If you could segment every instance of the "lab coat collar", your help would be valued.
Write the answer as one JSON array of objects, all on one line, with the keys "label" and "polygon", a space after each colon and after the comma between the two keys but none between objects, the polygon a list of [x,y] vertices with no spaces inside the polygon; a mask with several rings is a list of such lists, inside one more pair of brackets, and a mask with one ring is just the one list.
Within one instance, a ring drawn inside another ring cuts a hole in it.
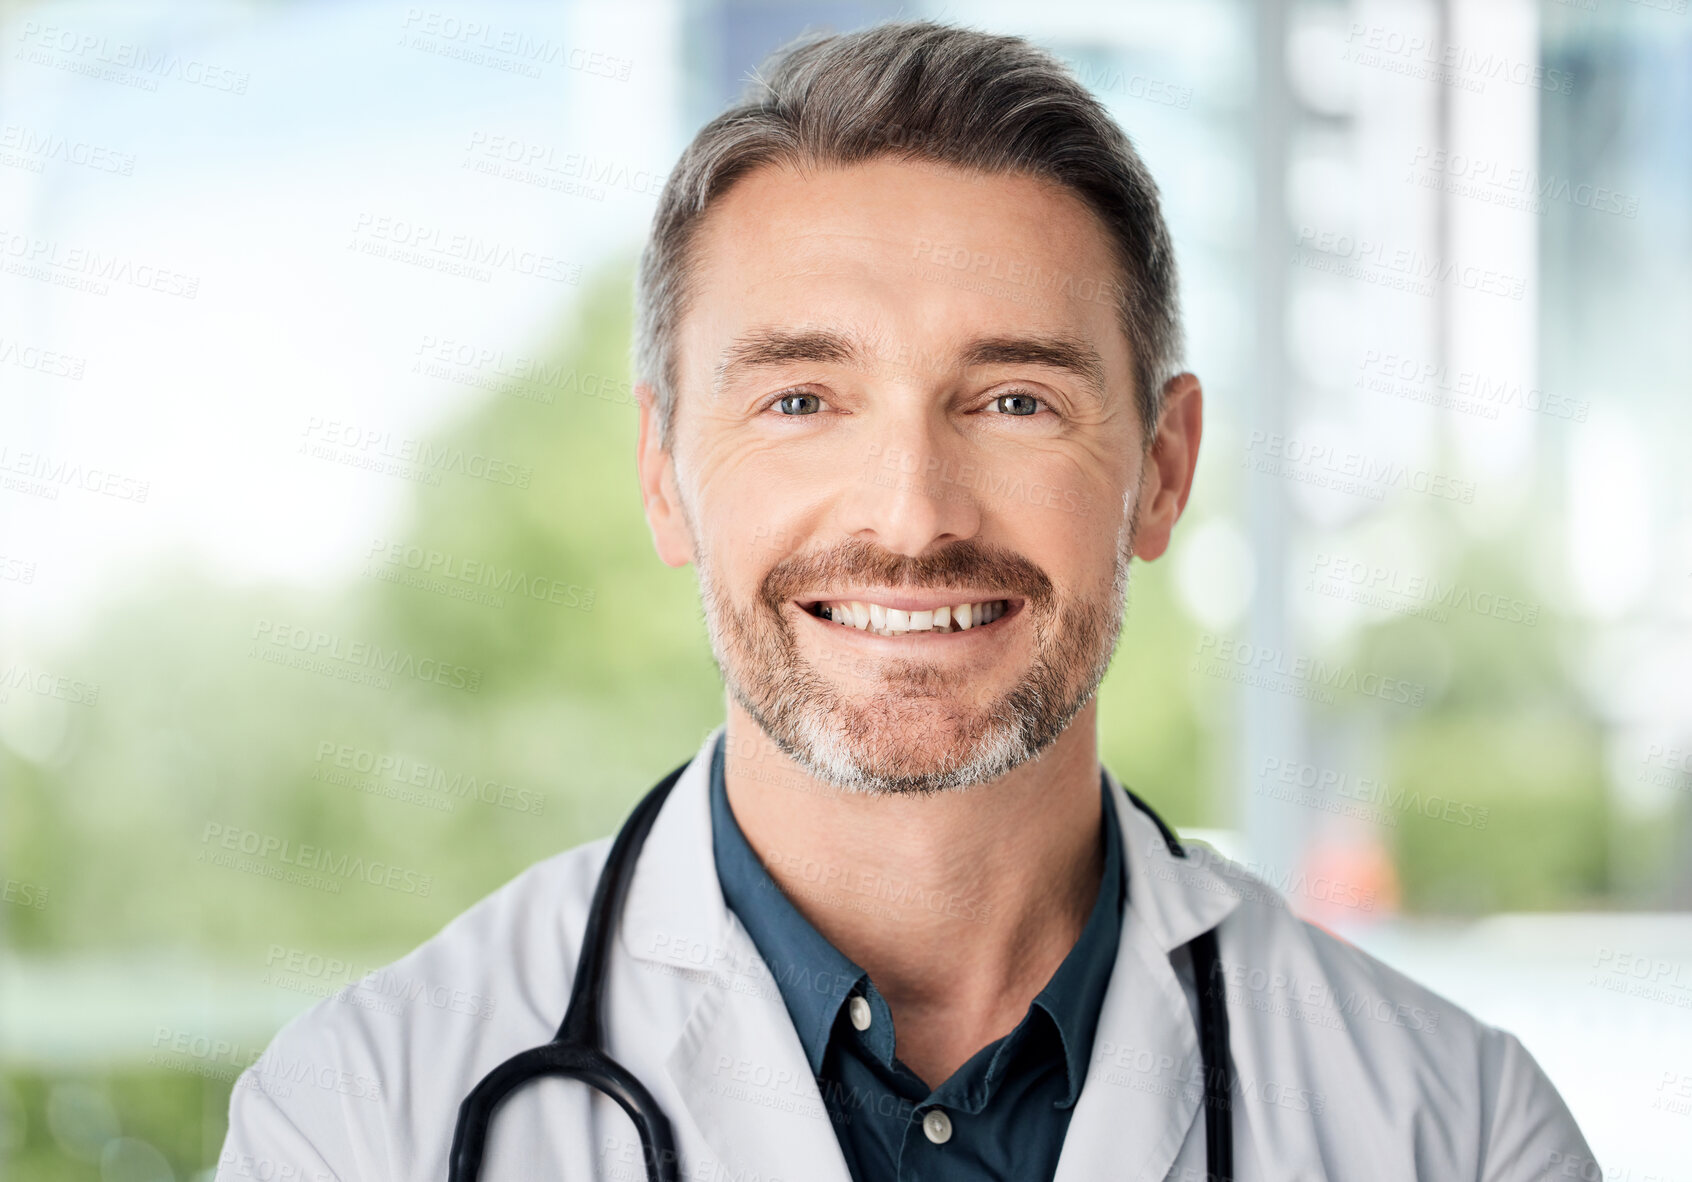
[{"label": "lab coat collar", "polygon": [[1154,945],[1167,955],[1221,922],[1240,902],[1243,897],[1234,880],[1220,871],[1228,864],[1205,846],[1189,846],[1187,859],[1172,856],[1156,823],[1130,801],[1120,781],[1106,768],[1105,772],[1122,825],[1129,873],[1129,916],[1125,916],[1125,925],[1136,921],[1147,928]]},{"label": "lab coat collar", "polygon": [[651,828],[637,863],[624,906],[621,930],[626,952],[637,959],[677,970],[696,970],[705,975],[722,966],[731,916],[715,871],[709,797],[709,773],[712,750],[724,728],[721,724],[711,731],[672,789]]},{"label": "lab coat collar", "polygon": [[[621,932],[627,954],[691,981],[691,1010],[666,1063],[671,1077],[703,1135],[723,1163],[744,1162],[753,1154],[765,1177],[850,1182],[847,1168],[800,1041],[774,982],[747,933],[728,909],[716,876],[712,850],[708,779],[711,751],[722,725],[707,736],[652,826],[629,890]],[[1180,860],[1169,853],[1155,824],[1123,795],[1114,797],[1127,862],[1128,892],[1117,956],[1099,1018],[1085,1086],[1073,1112],[1054,1182],[1086,1182],[1107,1176],[1150,1182],[1164,1178],[1201,1106],[1203,1073],[1192,1011],[1171,957],[1194,937],[1215,926],[1241,901],[1241,893],[1209,856]],[[1121,783],[1105,769],[1112,792],[1121,792]]]},{"label": "lab coat collar", "polygon": [[[1176,968],[1176,958],[1188,962],[1183,945],[1218,924],[1242,899],[1232,882],[1216,871],[1213,857],[1174,858],[1155,823],[1123,794],[1114,798],[1124,835],[1128,875],[1128,896],[1117,959],[1098,1021],[1087,1078],[1067,1131],[1053,1182],[1088,1182],[1105,1176],[1133,1182],[1157,1182],[1168,1174],[1202,1105],[1204,1075],[1193,1010]],[[1121,792],[1120,782],[1105,769],[1112,792]]]},{"label": "lab coat collar", "polygon": [[727,907],[714,867],[708,781],[712,748],[724,727],[719,726],[706,738],[654,822],[629,889],[622,928],[625,950],[637,959],[661,965],[682,987],[688,1008],[682,1032],[664,1061],[670,1078],[725,1175],[797,1182],[853,1182],[820,1093],[780,992],[745,928]]}]

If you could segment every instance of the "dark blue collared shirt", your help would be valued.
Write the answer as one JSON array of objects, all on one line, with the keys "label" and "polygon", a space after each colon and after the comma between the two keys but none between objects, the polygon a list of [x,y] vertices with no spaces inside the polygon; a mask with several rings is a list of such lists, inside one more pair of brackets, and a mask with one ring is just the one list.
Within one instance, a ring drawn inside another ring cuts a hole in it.
[{"label": "dark blue collared shirt", "polygon": [[[984,1047],[933,1090],[897,1058],[891,1010],[866,973],[822,936],[777,886],[744,837],[726,798],[721,736],[713,751],[710,790],[715,864],[726,902],[747,930],[780,990],[812,1069],[852,1176],[858,1182],[1049,1182],[1086,1072],[1098,1018],[1118,948],[1125,895],[1121,836],[1105,776],[1101,773],[1105,867],[1099,893],[1079,939],[1013,1031]],[[880,886],[896,893],[903,885],[850,880],[835,885],[818,873],[818,887],[875,909]],[[974,903],[961,899],[933,900],[964,924],[981,920]]]}]

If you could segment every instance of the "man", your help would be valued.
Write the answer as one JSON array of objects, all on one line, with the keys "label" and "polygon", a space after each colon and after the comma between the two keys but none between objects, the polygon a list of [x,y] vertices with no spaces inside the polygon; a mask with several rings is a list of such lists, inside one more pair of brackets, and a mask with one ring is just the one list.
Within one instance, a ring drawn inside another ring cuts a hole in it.
[{"label": "man", "polygon": [[[604,1045],[669,1119],[679,1178],[833,1181],[907,1179],[1201,1179],[1217,1168],[1215,1132],[1230,1132],[1236,1179],[1517,1179],[1594,1176],[1590,1154],[1561,1099],[1521,1044],[1289,912],[1271,889],[1215,855],[1179,854],[1098,760],[1094,694],[1118,641],[1130,559],[1161,556],[1191,490],[1202,426],[1200,382],[1180,369],[1173,257],[1152,181],[1121,131],[1058,64],[1023,41],[916,21],[812,41],[776,60],[745,103],[700,131],[667,184],[639,275],[640,488],[659,556],[694,566],[729,709],[664,800],[638,858],[605,970]],[[461,1101],[490,1070],[553,1035],[571,987],[609,838],[541,862],[384,972],[393,989],[352,988],[289,1025],[235,1089],[220,1177],[443,1178]],[[494,1110],[483,1178],[640,1178],[646,1168],[633,1124],[615,1103],[578,1080],[543,1077]],[[1225,1060],[1202,1051],[1198,1019],[1207,997],[1225,1013]],[[396,1015],[359,994],[407,998]]]}]

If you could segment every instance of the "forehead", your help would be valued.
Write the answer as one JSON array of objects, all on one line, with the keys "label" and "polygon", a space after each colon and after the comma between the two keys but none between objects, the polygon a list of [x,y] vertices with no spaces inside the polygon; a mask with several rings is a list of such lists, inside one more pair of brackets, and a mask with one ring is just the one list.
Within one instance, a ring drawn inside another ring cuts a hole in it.
[{"label": "forehead", "polygon": [[1041,334],[1088,340],[1097,348],[1113,381],[1128,381],[1129,347],[1119,323],[1120,276],[1111,239],[1098,217],[1078,196],[1056,183],[1021,175],[976,173],[932,163],[880,158],[861,164],[797,170],[783,165],[766,165],[744,176],[712,204],[693,243],[691,290],[678,341],[684,387],[707,380],[725,346],[751,325],[848,328],[883,347],[888,358],[928,349],[938,358],[968,338]]}]

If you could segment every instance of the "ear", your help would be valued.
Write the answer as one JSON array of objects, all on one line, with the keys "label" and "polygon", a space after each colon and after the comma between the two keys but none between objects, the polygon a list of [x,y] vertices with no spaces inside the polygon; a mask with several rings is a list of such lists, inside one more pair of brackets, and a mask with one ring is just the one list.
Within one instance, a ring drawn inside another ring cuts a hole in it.
[{"label": "ear", "polygon": [[1202,389],[1195,375],[1183,372],[1165,384],[1163,410],[1141,479],[1138,500],[1139,517],[1134,554],[1146,561],[1155,560],[1167,550],[1172,530],[1186,504],[1193,484],[1202,430]]},{"label": "ear", "polygon": [[634,387],[639,406],[639,430],[637,446],[637,468],[644,510],[658,555],[663,562],[673,567],[685,566],[694,560],[692,537],[682,510],[672,451],[660,448],[657,438],[657,408],[655,391],[647,383],[637,383]]}]

